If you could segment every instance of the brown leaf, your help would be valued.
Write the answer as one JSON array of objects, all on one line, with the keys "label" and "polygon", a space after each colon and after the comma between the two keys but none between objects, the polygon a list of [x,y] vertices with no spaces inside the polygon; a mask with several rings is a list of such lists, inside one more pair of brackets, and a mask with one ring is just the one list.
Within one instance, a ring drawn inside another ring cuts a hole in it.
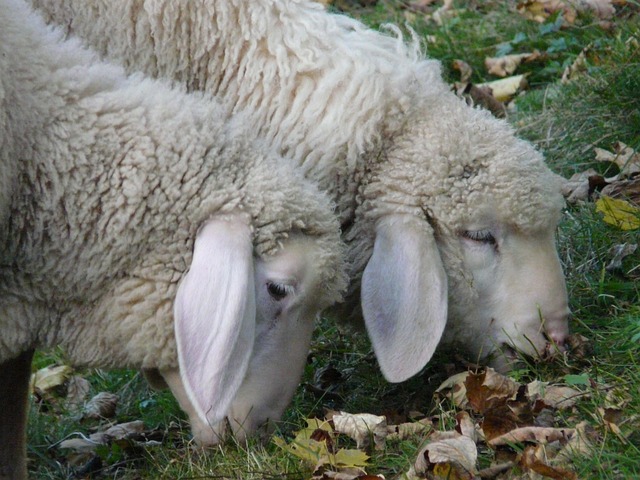
[{"label": "brown leaf", "polygon": [[500,437],[516,429],[533,423],[533,417],[524,420],[520,419],[516,413],[506,404],[495,407],[485,412],[481,425],[482,431],[486,441],[490,443],[495,438]]},{"label": "brown leaf", "polygon": [[527,18],[543,24],[549,17],[557,12],[562,12],[564,20],[570,24],[574,23],[576,18],[576,12],[574,8],[561,0],[528,0],[518,4],[517,11]]},{"label": "brown leaf", "polygon": [[456,86],[457,88],[456,93],[460,96],[471,100],[472,104],[480,106],[488,110],[497,118],[506,118],[506,108],[504,104],[495,98],[492,89],[488,86],[480,86],[470,83],[462,84]]},{"label": "brown leaf", "polygon": [[515,463],[511,461],[502,463],[496,464],[481,470],[477,471],[477,476],[481,479],[493,479],[497,477],[502,473],[508,470],[512,469]]},{"label": "brown leaf", "polygon": [[503,77],[513,74],[521,63],[534,61],[541,57],[540,51],[536,51],[529,53],[513,54],[500,57],[487,57],[485,60],[485,67],[490,74]]},{"label": "brown leaf", "polygon": [[312,440],[319,442],[325,442],[327,447],[327,451],[330,453],[335,453],[335,447],[333,439],[331,435],[328,431],[319,428],[314,430],[311,434],[309,438]]},{"label": "brown leaf", "polygon": [[591,47],[588,46],[583,49],[570,66],[566,67],[562,75],[561,80],[561,84],[566,84],[578,77],[582,73],[587,71],[587,55]]},{"label": "brown leaf", "polygon": [[618,175],[605,179],[610,183],[619,180],[632,177],[640,172],[640,154],[634,149],[621,142],[614,143],[614,151],[612,152],[599,148],[594,148],[595,156],[595,160],[599,162],[609,162],[613,163],[618,167],[620,171]]},{"label": "brown leaf", "polygon": [[520,460],[520,464],[523,468],[532,470],[537,473],[546,477],[558,480],[577,480],[578,478],[575,472],[551,466],[545,463],[536,454],[536,446],[528,446],[524,451]]},{"label": "brown leaf", "polygon": [[640,206],[640,175],[637,175],[632,178],[624,180],[618,180],[609,184],[602,189],[601,194],[612,198],[623,199],[636,206]]},{"label": "brown leaf", "polygon": [[113,441],[124,440],[134,436],[141,435],[144,431],[144,425],[142,421],[133,421],[114,425],[104,431],[95,433],[87,437],[76,438],[65,440],[59,443],[60,448],[75,450],[77,452],[85,452],[93,450],[101,445],[106,445]]},{"label": "brown leaf", "polygon": [[575,428],[575,433],[566,445],[564,445],[555,458],[555,461],[562,463],[567,463],[572,462],[573,458],[577,456],[586,456],[594,454],[594,443],[600,443],[600,437],[593,427],[584,421],[577,424]]},{"label": "brown leaf", "polygon": [[622,262],[624,258],[628,256],[633,254],[637,250],[638,244],[623,243],[612,246],[609,250],[608,255],[612,257],[608,264],[606,265],[605,270],[611,272],[623,269],[622,268]]},{"label": "brown leaf", "polygon": [[505,405],[507,401],[515,399],[520,385],[491,368],[489,368],[479,373],[470,373],[465,380],[468,401],[471,406],[477,413],[483,414],[488,410],[500,406]]},{"label": "brown leaf", "polygon": [[575,6],[578,11],[591,11],[598,19],[607,19],[612,17],[615,13],[615,8],[611,0],[571,0],[571,3]]},{"label": "brown leaf", "polygon": [[554,428],[530,426],[518,428],[499,436],[488,440],[488,444],[493,447],[515,443],[529,442],[542,443],[548,443],[556,441],[567,442],[573,435],[576,429],[564,428]]},{"label": "brown leaf", "polygon": [[83,417],[91,419],[110,418],[115,416],[116,409],[119,398],[117,395],[109,392],[100,392],[91,399],[84,407]]},{"label": "brown leaf", "polygon": [[591,182],[591,178],[595,177],[600,175],[593,169],[588,169],[588,170],[574,174],[570,179],[564,181],[562,188],[562,192],[568,203],[573,204],[582,201],[587,201],[592,193]]},{"label": "brown leaf", "polygon": [[583,359],[591,355],[593,351],[593,347],[591,341],[586,337],[580,334],[570,334],[567,338],[565,342],[569,350],[572,357],[576,359]]},{"label": "brown leaf", "polygon": [[461,60],[457,59],[453,61],[453,69],[460,72],[460,83],[467,83],[470,81],[473,71],[471,66],[467,63]]}]

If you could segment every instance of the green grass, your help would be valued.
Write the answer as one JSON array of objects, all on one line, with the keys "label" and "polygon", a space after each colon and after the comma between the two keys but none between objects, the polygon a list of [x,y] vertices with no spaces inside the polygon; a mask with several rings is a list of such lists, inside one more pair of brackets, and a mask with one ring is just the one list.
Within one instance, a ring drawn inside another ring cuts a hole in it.
[{"label": "green grass", "polygon": [[[404,8],[410,2],[384,1],[359,3],[345,0],[335,4],[374,27],[386,22],[408,24],[426,39],[429,54],[443,61],[446,77],[453,82],[459,78],[451,66],[454,59],[462,59],[474,68],[472,80],[477,83],[492,80],[483,66],[485,57],[536,50],[546,53],[546,59],[525,66],[531,88],[516,100],[508,115],[520,134],[541,147],[553,169],[566,177],[594,166],[603,174],[612,175],[616,170],[594,163],[593,148],[610,149],[617,140],[640,150],[640,25],[637,2],[629,2],[605,29],[591,16],[579,16],[573,25],[562,27],[558,15],[542,24],[526,20],[515,11],[516,2],[483,1],[457,2],[458,14],[440,26],[425,19],[425,13]],[[573,375],[588,381],[578,387],[591,394],[571,411],[562,415],[560,422],[569,427],[586,419],[600,437],[595,454],[573,459],[578,478],[609,479],[640,478],[640,251],[625,259],[621,271],[607,272],[611,246],[625,242],[638,243],[639,231],[622,232],[604,223],[592,203],[567,208],[559,232],[559,250],[567,277],[573,318],[571,328],[591,340],[588,351],[553,363],[530,364],[512,375],[522,382],[533,379],[552,381]],[[185,417],[169,393],[151,391],[139,373],[127,371],[81,371],[91,382],[92,394],[105,390],[119,394],[118,422],[142,419],[148,428],[159,431],[163,443],[131,451],[114,449],[102,451],[94,478],[142,479],[169,478],[294,479],[310,478],[313,468],[268,442],[265,446],[252,439],[248,445],[229,444],[202,455],[193,450]],[[392,420],[405,420],[410,414],[441,415],[442,425],[451,428],[456,412],[447,401],[434,402],[433,391],[450,374],[461,370],[447,353],[441,351],[422,373],[402,384],[388,384],[381,376],[365,335],[348,331],[329,318],[318,325],[302,383],[279,428],[278,435],[287,439],[304,426],[306,417],[323,417],[329,409],[384,414]],[[51,446],[68,436],[91,433],[100,421],[80,421],[55,406],[33,404],[29,427],[30,474],[37,479],[71,478],[78,467],[67,466],[65,453]],[[394,478],[410,468],[421,445],[422,437],[388,443],[385,450],[373,451],[369,471]],[[604,427],[601,414],[608,390],[623,389],[630,396],[620,428],[627,438],[620,438]],[[567,85],[559,83],[562,73],[588,45],[587,68],[583,75]],[[34,367],[65,361],[62,351],[38,355]],[[493,452],[484,451],[478,464],[489,465]],[[320,394],[321,372],[326,370],[325,394]],[[341,440],[346,448],[355,446],[348,440]]]}]

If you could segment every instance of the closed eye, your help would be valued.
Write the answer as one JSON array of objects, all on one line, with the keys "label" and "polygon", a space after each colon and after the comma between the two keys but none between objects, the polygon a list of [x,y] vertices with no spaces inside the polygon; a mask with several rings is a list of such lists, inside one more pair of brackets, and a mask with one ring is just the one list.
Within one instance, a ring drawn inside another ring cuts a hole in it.
[{"label": "closed eye", "polygon": [[279,301],[283,299],[288,295],[293,292],[293,288],[291,285],[287,285],[270,281],[267,284],[267,290],[269,294],[274,300]]},{"label": "closed eye", "polygon": [[468,231],[463,231],[461,235],[466,238],[475,242],[488,244],[491,245],[496,245],[496,240],[491,231],[487,230],[482,230],[472,231],[466,230]]}]

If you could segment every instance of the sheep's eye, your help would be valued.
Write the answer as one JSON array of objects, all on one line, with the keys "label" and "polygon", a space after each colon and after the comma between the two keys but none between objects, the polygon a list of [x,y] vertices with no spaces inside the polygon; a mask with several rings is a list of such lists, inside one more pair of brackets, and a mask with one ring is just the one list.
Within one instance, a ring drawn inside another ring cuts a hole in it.
[{"label": "sheep's eye", "polygon": [[290,288],[285,285],[277,283],[271,282],[267,282],[267,290],[270,295],[274,300],[279,301],[285,298],[290,292]]},{"label": "sheep's eye", "polygon": [[480,230],[476,231],[464,231],[462,234],[463,237],[479,243],[484,243],[492,245],[496,244],[495,238],[489,230]]}]

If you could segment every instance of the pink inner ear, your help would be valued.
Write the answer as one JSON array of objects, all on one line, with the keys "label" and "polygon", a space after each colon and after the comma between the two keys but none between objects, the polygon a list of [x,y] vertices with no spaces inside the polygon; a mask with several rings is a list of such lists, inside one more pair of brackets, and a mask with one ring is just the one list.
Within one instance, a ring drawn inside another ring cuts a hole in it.
[{"label": "pink inner ear", "polygon": [[204,422],[215,423],[223,419],[245,375],[253,347],[255,332],[255,289],[251,238],[249,227],[238,219],[227,220],[213,219],[204,226],[196,238],[192,263],[179,287],[174,307],[175,327],[180,372],[186,392],[196,411]]},{"label": "pink inner ear", "polygon": [[389,216],[378,225],[373,254],[364,271],[361,290],[363,312],[365,323],[383,374],[389,381],[400,382],[418,373],[431,358],[441,338],[447,320],[447,279],[433,235],[429,226],[419,224],[417,219],[405,215]]}]

